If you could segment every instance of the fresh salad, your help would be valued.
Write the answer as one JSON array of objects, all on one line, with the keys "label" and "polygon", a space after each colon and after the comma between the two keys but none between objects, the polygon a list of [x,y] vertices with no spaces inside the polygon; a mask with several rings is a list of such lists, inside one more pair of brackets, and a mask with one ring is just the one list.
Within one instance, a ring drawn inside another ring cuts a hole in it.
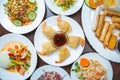
[{"label": "fresh salad", "polygon": [[69,9],[72,4],[73,6],[76,1],[77,0],[53,0],[53,1],[57,6],[61,7],[63,11],[65,11]]},{"label": "fresh salad", "polygon": [[31,54],[26,45],[20,44],[22,45],[15,45],[13,50],[13,48],[10,48],[8,49],[9,53],[8,53],[11,63],[7,65],[12,66],[9,68],[7,68],[7,70],[13,72],[17,72],[21,74],[22,75],[24,75],[27,70],[29,69],[31,61]]},{"label": "fresh salad", "polygon": [[80,61],[81,62],[77,62],[74,64],[75,68],[71,70],[73,71],[77,74],[78,78],[78,79],[83,80],[107,80],[106,76],[106,72],[107,73],[105,69],[99,62],[100,61],[89,59],[91,60],[89,60],[85,58],[81,58]]},{"label": "fresh salad", "polygon": [[63,80],[63,77],[58,73],[54,71],[47,72],[43,70],[44,72],[44,74],[39,77],[38,80]]},{"label": "fresh salad", "polygon": [[4,3],[5,8],[5,12],[9,17],[12,23],[17,26],[23,26],[27,25],[36,19],[37,13],[36,15],[37,5],[36,0],[8,0],[8,1],[5,5]]}]

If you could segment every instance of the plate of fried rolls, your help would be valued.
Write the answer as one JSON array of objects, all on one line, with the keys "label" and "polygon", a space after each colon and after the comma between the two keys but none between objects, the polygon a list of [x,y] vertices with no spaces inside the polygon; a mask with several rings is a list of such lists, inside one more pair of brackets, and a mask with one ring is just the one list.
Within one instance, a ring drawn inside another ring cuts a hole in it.
[{"label": "plate of fried rolls", "polygon": [[87,38],[90,43],[95,50],[101,55],[105,58],[114,62],[116,62],[120,63],[120,55],[116,50],[116,43],[120,36],[120,11],[113,10],[107,9],[102,6],[99,6],[95,9],[91,9],[84,4],[82,11],[82,18],[83,28],[85,32]]}]

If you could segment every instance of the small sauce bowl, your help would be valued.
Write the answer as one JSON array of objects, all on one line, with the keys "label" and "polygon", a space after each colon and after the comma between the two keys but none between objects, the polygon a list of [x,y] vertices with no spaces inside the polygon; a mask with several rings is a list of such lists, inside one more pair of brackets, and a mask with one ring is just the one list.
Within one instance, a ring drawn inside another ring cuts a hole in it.
[{"label": "small sauce bowl", "polygon": [[51,39],[51,41],[52,45],[56,48],[59,48],[63,46],[67,43],[68,43],[68,35],[65,33],[61,31],[57,31],[56,33],[55,31],[55,35],[54,33]]},{"label": "small sauce bowl", "polygon": [[117,53],[119,53],[120,55],[120,39],[118,39],[116,43],[116,49]]}]

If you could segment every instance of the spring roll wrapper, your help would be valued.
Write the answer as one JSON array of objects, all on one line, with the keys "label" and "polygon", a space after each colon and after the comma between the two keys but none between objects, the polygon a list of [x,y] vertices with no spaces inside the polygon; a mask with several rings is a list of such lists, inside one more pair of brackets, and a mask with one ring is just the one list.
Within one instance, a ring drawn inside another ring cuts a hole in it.
[{"label": "spring roll wrapper", "polygon": [[99,38],[101,34],[102,29],[103,29],[105,17],[105,14],[101,14],[100,17],[98,25],[96,31],[96,36]]},{"label": "spring roll wrapper", "polygon": [[101,35],[99,39],[101,39],[99,40],[103,42],[105,39],[106,34],[110,25],[110,22],[106,21],[105,22]]}]

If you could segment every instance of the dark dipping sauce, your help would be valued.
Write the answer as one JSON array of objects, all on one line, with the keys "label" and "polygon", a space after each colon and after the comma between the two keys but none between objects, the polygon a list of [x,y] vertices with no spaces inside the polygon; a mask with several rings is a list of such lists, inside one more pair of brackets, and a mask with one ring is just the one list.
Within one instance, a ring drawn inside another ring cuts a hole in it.
[{"label": "dark dipping sauce", "polygon": [[120,53],[120,40],[117,45],[118,50]]},{"label": "dark dipping sauce", "polygon": [[58,48],[66,44],[68,40],[67,38],[67,34],[63,33],[65,32],[58,31],[60,32],[56,32],[52,39],[53,39],[53,45],[57,48]]}]

